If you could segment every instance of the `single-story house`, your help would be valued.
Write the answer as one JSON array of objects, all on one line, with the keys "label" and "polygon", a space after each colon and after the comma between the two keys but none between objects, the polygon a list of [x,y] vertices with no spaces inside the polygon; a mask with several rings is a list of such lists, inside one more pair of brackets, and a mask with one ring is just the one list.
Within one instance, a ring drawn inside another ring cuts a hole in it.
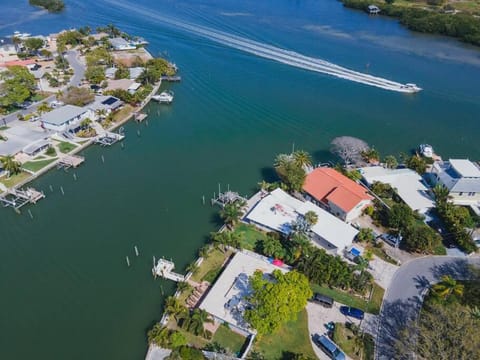
[{"label": "single-story house", "polygon": [[360,170],[363,179],[367,186],[371,186],[375,182],[380,182],[389,185],[396,190],[399,196],[412,210],[424,213],[429,209],[435,207],[435,204],[429,193],[429,189],[425,185],[421,176],[411,169],[387,169],[380,166],[363,167]]},{"label": "single-story house", "polygon": [[94,113],[98,110],[105,110],[107,114],[120,108],[124,103],[123,101],[113,96],[109,96],[97,95],[95,98],[94,102],[88,105],[88,108],[94,112]]},{"label": "single-story house", "polygon": [[0,63],[3,63],[14,60],[18,60],[17,53],[17,48],[15,44],[13,43],[12,38],[6,37],[0,37]]},{"label": "single-story house", "polygon": [[26,154],[30,156],[33,156],[45,149],[49,147],[51,143],[50,139],[42,139],[38,141],[28,145],[29,146],[24,147],[22,151]]},{"label": "single-story house", "polygon": [[249,278],[258,270],[265,274],[270,274],[277,269],[285,273],[288,272],[288,267],[279,267],[270,262],[266,257],[244,250],[235,254],[200,304],[199,308],[204,310],[213,316],[215,320],[221,323],[226,323],[230,326],[238,330],[248,333],[253,333],[253,331],[243,318],[243,314],[249,304],[245,297],[251,294],[251,288],[249,282]]},{"label": "single-story house", "polygon": [[87,118],[92,117],[92,112],[88,108],[71,105],[65,105],[42,115],[41,120],[42,125],[44,128],[58,132],[62,132],[74,127],[75,127],[81,123],[81,121]]},{"label": "single-story house", "polygon": [[461,205],[480,206],[480,170],[479,166],[467,159],[451,159],[448,161],[437,161],[432,165],[431,174],[436,182],[441,184],[449,190],[450,199],[454,204]]},{"label": "single-story house", "polygon": [[109,41],[114,50],[120,51],[127,50],[132,50],[136,49],[136,46],[132,44],[123,38],[119,37],[115,37],[117,38],[113,38],[109,39]]},{"label": "single-story house", "polygon": [[346,222],[350,222],[361,215],[363,209],[371,204],[373,198],[364,187],[335,170],[331,168],[324,167],[320,167],[315,169],[307,175],[303,188],[308,200],[312,200],[313,202],[326,208],[331,212]]},{"label": "single-story house", "polygon": [[127,79],[120,79],[116,80],[108,80],[108,86],[103,90],[106,91],[119,89],[127,91],[132,94],[136,92],[141,85],[141,84],[134,81],[135,80]]},{"label": "single-story house", "polygon": [[271,231],[276,231],[288,236],[292,231],[292,223],[298,220],[299,217],[303,217],[307,212],[312,211],[318,216],[318,222],[311,227],[311,238],[314,244],[336,254],[341,254],[344,249],[351,245],[358,232],[355,228],[344,222],[320,207],[309,201],[301,201],[291,196],[280,189],[276,189],[270,193],[259,201],[244,217],[244,221],[251,223],[264,230]]},{"label": "single-story house", "polygon": [[115,67],[110,67],[105,69],[105,74],[106,78],[110,79],[114,79],[115,77],[116,71],[119,69]]},{"label": "single-story house", "polygon": [[129,79],[134,80],[135,80],[143,73],[144,69],[143,67],[131,67],[133,68],[129,68]]}]

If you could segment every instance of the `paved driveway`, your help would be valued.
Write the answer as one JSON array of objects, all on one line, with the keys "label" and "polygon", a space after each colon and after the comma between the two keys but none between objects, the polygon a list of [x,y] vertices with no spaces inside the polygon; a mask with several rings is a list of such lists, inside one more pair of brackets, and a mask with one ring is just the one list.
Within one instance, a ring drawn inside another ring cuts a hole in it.
[{"label": "paved driveway", "polygon": [[423,302],[423,295],[432,283],[438,282],[443,275],[449,275],[458,279],[467,278],[469,274],[468,266],[474,264],[480,266],[480,258],[465,258],[442,256],[436,257],[433,256],[416,259],[404,264],[395,274],[389,287],[386,292],[379,319],[379,326],[377,342],[377,359],[384,360],[395,359],[395,353],[393,347],[399,330],[405,326],[409,320],[416,318]]},{"label": "paved driveway", "polygon": [[[335,303],[334,307],[330,308],[326,308],[318,304],[309,301],[306,308],[307,309],[308,319],[308,327],[312,346],[318,358],[322,360],[327,360],[331,359],[312,341],[313,334],[326,335],[327,331],[325,325],[331,321],[344,323],[348,321],[358,325],[360,321],[356,319],[347,317],[341,313],[339,309],[342,304]],[[347,359],[351,359],[348,356]]]}]

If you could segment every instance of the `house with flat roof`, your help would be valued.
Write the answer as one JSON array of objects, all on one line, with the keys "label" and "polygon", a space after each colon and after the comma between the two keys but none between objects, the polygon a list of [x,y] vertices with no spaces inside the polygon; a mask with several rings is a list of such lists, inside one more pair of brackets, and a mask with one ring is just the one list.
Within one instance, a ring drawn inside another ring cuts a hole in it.
[{"label": "house with flat roof", "polygon": [[276,189],[264,197],[246,214],[243,220],[267,231],[276,231],[287,236],[291,233],[293,229],[292,224],[304,216],[307,212],[312,211],[317,215],[318,219],[317,223],[311,227],[310,236],[312,241],[315,245],[324,249],[334,254],[341,254],[344,249],[351,245],[358,232],[355,228],[344,222],[328,212],[309,201],[302,201],[295,198],[280,189]]},{"label": "house with flat roof", "polygon": [[306,194],[308,199],[325,208],[346,222],[350,222],[361,215],[363,209],[370,205],[373,197],[369,195],[367,189],[332,168],[320,167],[315,169],[307,175],[305,182],[303,186],[303,190]]},{"label": "house with flat roof", "polygon": [[141,85],[141,84],[134,81],[135,80],[127,79],[119,79],[115,80],[108,80],[108,84],[104,91],[115,90],[119,89],[122,90],[128,91],[129,93],[134,94],[138,89]]},{"label": "house with flat roof", "polygon": [[112,38],[108,40],[113,48],[113,49],[117,51],[132,50],[136,49],[136,46],[132,44],[123,38],[119,37],[115,37],[117,38]]},{"label": "house with flat roof", "polygon": [[267,258],[255,253],[244,250],[236,253],[228,263],[223,271],[200,304],[199,308],[204,310],[211,314],[215,320],[221,323],[226,323],[230,326],[237,329],[251,334],[255,332],[243,318],[244,312],[249,305],[246,299],[252,292],[249,282],[249,277],[253,275],[256,271],[260,271],[266,275],[270,274],[275,270],[279,270],[285,273],[289,271],[287,266],[280,267],[275,265]]},{"label": "house with flat roof", "polygon": [[91,110],[85,107],[80,107],[72,105],[65,105],[42,115],[40,120],[44,128],[58,132],[66,131],[79,125],[83,120],[92,116]]},{"label": "house with flat roof", "polygon": [[113,96],[109,96],[97,95],[95,98],[94,102],[88,105],[87,107],[95,113],[101,110],[106,110],[104,111],[108,114],[119,109],[124,103],[123,101]]},{"label": "house with flat roof", "polygon": [[3,63],[15,60],[18,60],[17,53],[17,48],[16,46],[10,37],[0,37],[0,63]]},{"label": "house with flat roof", "polygon": [[431,168],[431,174],[436,182],[439,183],[448,188],[451,202],[458,205],[467,205],[480,206],[480,169],[478,165],[467,159],[451,159],[448,161],[436,161]]},{"label": "house with flat roof", "polygon": [[420,175],[411,169],[387,169],[380,166],[372,166],[370,167],[365,167],[360,169],[364,181],[369,187],[375,182],[379,182],[390,185],[393,189],[394,188],[399,196],[412,210],[424,213],[435,206],[435,202],[430,195],[429,190]]}]

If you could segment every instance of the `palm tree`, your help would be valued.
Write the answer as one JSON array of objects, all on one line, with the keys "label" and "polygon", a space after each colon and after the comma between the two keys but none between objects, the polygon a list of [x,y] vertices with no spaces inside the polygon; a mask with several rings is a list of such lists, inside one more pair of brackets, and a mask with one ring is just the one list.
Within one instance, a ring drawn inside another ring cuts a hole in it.
[{"label": "palm tree", "polygon": [[437,204],[441,204],[447,202],[447,201],[449,198],[449,192],[448,188],[443,185],[439,183],[433,187],[433,193],[434,193]]},{"label": "palm tree", "polygon": [[480,320],[480,308],[477,306],[473,306],[475,307],[470,308],[470,314],[472,317],[473,318],[477,320]]},{"label": "palm tree", "polygon": [[311,226],[317,224],[318,220],[318,215],[313,211],[309,211],[304,214],[305,221]]},{"label": "palm tree", "polygon": [[230,203],[225,205],[223,209],[220,212],[220,216],[224,221],[228,228],[232,229],[234,225],[238,222],[242,215],[241,207],[236,203]]},{"label": "palm tree", "polygon": [[205,245],[200,248],[198,253],[199,257],[206,258],[208,257],[209,253],[209,246],[207,245]]},{"label": "palm tree", "polygon": [[9,177],[16,174],[20,173],[21,169],[21,166],[19,162],[15,161],[14,157],[10,155],[0,157],[0,161],[2,164],[3,169],[7,172]]},{"label": "palm tree", "polygon": [[192,313],[189,318],[186,325],[187,329],[191,332],[196,335],[205,335],[204,323],[214,323],[210,316],[206,311],[202,309],[196,308]]},{"label": "palm tree", "polygon": [[107,113],[106,109],[97,109],[95,112],[95,113],[100,119],[104,119],[107,115]]},{"label": "palm tree", "polygon": [[296,163],[300,166],[303,167],[307,167],[307,168],[312,166],[312,163],[310,154],[308,152],[301,150],[299,150],[293,153],[293,158]]},{"label": "palm tree", "polygon": [[267,236],[262,242],[262,250],[264,254],[268,256],[272,256],[276,258],[283,258],[285,254],[285,251],[282,245],[279,240],[276,239],[269,236]]},{"label": "palm tree", "polygon": [[227,246],[231,246],[237,248],[241,248],[241,242],[243,239],[243,234],[238,233],[233,231],[222,231],[211,234],[212,240],[216,245],[218,247],[225,253]]},{"label": "palm tree", "polygon": [[390,169],[393,169],[397,167],[398,166],[398,162],[394,155],[389,155],[385,157],[384,162],[386,167]]},{"label": "palm tree", "polygon": [[199,266],[195,263],[197,262],[193,262],[189,264],[186,268],[187,272],[191,272],[192,274],[196,273],[199,268]]},{"label": "palm tree", "polygon": [[184,281],[182,281],[177,283],[177,290],[181,292],[183,292],[191,288],[191,286],[188,282]]},{"label": "palm tree", "polygon": [[293,253],[293,259],[294,261],[298,260],[301,256],[307,256],[311,254],[313,247],[312,243],[311,242],[308,238],[308,237],[301,233],[294,233],[290,239],[292,243]]},{"label": "palm tree", "polygon": [[433,286],[432,289],[435,295],[439,297],[444,300],[448,299],[451,295],[455,295],[461,297],[464,291],[464,285],[460,284],[454,279],[449,275],[445,275],[441,277],[441,281]]},{"label": "palm tree", "polygon": [[45,113],[51,111],[52,109],[47,103],[43,102],[38,106],[37,111],[40,115],[43,113]]},{"label": "palm tree", "polygon": [[187,312],[187,308],[182,304],[180,302],[176,297],[171,296],[166,299],[165,304],[165,309],[166,313],[174,317],[177,321]]},{"label": "palm tree", "polygon": [[153,327],[153,328],[148,331],[147,335],[149,344],[153,343],[161,347],[165,346],[168,344],[169,334],[170,332],[168,328],[164,327],[159,323],[156,323]]}]

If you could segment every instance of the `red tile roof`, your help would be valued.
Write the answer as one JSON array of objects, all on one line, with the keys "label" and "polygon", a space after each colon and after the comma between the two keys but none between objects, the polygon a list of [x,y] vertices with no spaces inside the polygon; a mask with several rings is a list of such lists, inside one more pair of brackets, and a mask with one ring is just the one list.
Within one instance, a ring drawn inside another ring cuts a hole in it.
[{"label": "red tile roof", "polygon": [[307,175],[303,190],[319,201],[326,203],[331,202],[346,212],[348,212],[357,206],[362,200],[371,200],[372,198],[366,191],[366,189],[337,171],[330,168],[317,168]]},{"label": "red tile roof", "polygon": [[27,59],[29,60],[14,60],[1,63],[0,62],[0,66],[4,67],[15,66],[25,66],[33,64],[35,64],[35,60],[31,59]]}]

